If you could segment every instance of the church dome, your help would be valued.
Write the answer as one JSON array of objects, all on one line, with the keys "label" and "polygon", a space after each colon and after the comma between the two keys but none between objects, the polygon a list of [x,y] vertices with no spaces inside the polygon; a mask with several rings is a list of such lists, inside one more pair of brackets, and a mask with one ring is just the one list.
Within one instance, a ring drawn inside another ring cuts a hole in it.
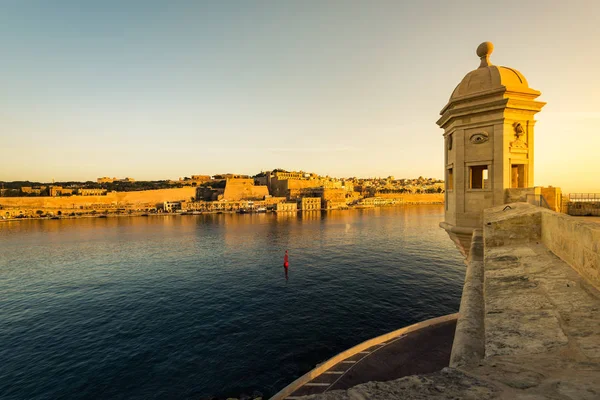
[{"label": "church dome", "polygon": [[491,64],[489,58],[494,49],[492,42],[484,42],[478,46],[476,53],[481,59],[480,67],[467,74],[454,90],[450,98],[450,102],[457,99],[485,92],[501,89],[517,92],[536,92],[528,86],[528,83],[524,76],[517,70],[510,68]]}]

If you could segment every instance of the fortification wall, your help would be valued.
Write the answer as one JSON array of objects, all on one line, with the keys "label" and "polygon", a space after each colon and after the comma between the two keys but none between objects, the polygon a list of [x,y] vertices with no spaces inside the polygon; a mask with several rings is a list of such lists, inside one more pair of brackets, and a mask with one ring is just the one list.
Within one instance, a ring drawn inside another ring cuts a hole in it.
[{"label": "fortification wall", "polygon": [[120,205],[124,206],[149,205],[154,206],[165,201],[189,200],[195,196],[195,187],[183,187],[185,188],[161,189],[144,191],[128,192],[112,192],[102,196],[79,196],[77,195],[65,197],[6,197],[0,198],[0,205],[4,208],[31,210],[31,209],[52,210],[85,209],[95,206],[109,206]]},{"label": "fortification wall", "polygon": [[269,195],[268,186],[254,186],[254,179],[227,179],[225,190],[223,194],[223,199],[228,201],[249,200],[261,200]]}]

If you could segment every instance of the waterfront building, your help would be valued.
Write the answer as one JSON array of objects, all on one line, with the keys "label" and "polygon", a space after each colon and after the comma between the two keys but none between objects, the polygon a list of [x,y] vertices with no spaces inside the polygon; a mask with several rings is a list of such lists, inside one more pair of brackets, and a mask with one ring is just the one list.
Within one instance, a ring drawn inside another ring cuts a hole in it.
[{"label": "waterfront building", "polygon": [[298,201],[299,209],[302,211],[309,211],[320,210],[322,207],[321,202],[321,198],[319,197],[304,197],[299,200]]},{"label": "waterfront building", "polygon": [[162,208],[164,212],[172,212],[183,209],[182,208],[182,203],[177,201],[165,201]]},{"label": "waterfront building", "polygon": [[281,202],[276,204],[274,210],[277,212],[294,212],[298,211],[298,204],[295,202]]}]

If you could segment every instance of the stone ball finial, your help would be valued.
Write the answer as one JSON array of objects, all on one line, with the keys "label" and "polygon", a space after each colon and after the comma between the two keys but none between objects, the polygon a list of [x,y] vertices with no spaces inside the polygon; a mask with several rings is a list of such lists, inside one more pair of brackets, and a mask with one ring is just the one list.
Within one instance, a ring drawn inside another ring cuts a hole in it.
[{"label": "stone ball finial", "polygon": [[476,50],[476,54],[480,57],[481,62],[479,68],[491,66],[490,57],[494,49],[494,44],[488,41],[489,42],[484,42],[479,45]]}]

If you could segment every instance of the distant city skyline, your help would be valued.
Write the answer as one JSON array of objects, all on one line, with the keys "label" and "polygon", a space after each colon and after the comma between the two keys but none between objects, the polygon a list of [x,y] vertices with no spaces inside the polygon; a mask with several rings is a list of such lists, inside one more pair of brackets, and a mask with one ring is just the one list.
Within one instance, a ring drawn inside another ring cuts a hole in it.
[{"label": "distant city skyline", "polygon": [[[262,172],[273,171],[276,169],[286,170],[282,168],[272,168],[253,172],[223,171],[213,174],[185,174],[175,177],[166,177],[143,179],[136,179],[135,177],[118,175],[116,176],[100,176],[78,180],[76,179],[51,179],[47,181],[42,180],[22,179],[0,180],[0,182],[37,182],[41,183],[64,182],[98,182],[102,179],[109,178],[119,181],[164,181],[168,180],[175,181],[181,179],[187,178],[191,180],[190,177],[194,175],[204,175],[212,177],[228,175],[228,174],[252,177]],[[429,179],[436,179],[443,180],[443,178],[430,177],[422,175],[414,176],[395,176],[390,174],[377,176],[356,175],[352,176],[340,176],[321,174],[315,171],[310,171],[305,169],[301,169],[296,171],[285,170],[291,172],[303,172],[309,174],[316,174],[316,176],[329,177],[335,179],[362,179],[366,180],[373,179],[387,179],[391,177],[395,180],[412,180],[420,178]]]},{"label": "distant city skyline", "polygon": [[132,177],[138,180],[175,179],[193,174],[241,173],[250,174],[276,167],[338,177],[443,177],[443,132],[435,123],[455,86],[480,63],[474,49],[487,39],[496,45],[491,62],[520,70],[547,105],[538,115],[535,143],[535,185],[561,187],[564,192],[600,192],[600,136],[596,132],[600,119],[599,81],[596,70],[600,62],[600,52],[593,51],[600,36],[599,2],[577,1],[484,2],[306,1],[203,2],[113,1],[83,3],[31,1],[6,3],[0,16],[0,46],[4,49],[0,72],[0,181],[83,181],[105,176]]}]

